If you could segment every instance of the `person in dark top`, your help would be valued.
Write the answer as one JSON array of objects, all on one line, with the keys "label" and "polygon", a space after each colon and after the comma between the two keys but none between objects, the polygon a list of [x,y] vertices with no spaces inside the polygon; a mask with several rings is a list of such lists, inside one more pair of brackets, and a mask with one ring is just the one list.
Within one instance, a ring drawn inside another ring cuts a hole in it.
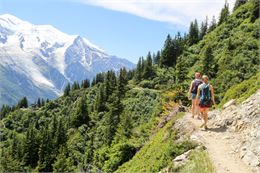
[{"label": "person in dark top", "polygon": [[191,83],[188,94],[189,95],[189,99],[193,100],[192,101],[192,118],[194,118],[196,114],[198,117],[199,118],[200,118],[199,113],[199,108],[196,104],[197,100],[196,96],[197,96],[198,87],[201,83],[202,84],[201,76],[199,72],[196,72],[195,74],[195,78]]}]

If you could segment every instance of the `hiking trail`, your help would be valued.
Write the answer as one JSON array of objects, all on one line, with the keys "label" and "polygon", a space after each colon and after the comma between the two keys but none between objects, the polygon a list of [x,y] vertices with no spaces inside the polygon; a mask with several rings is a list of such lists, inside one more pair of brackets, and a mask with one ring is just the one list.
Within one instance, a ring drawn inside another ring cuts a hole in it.
[{"label": "hiking trail", "polygon": [[235,134],[231,132],[226,131],[226,129],[222,127],[216,127],[209,121],[211,121],[209,118],[208,131],[198,127],[202,124],[202,121],[196,118],[192,118],[190,113],[186,113],[184,117],[184,119],[188,124],[192,125],[193,130],[194,130],[191,135],[191,139],[195,140],[200,142],[205,146],[210,158],[214,165],[216,172],[217,173],[253,173],[253,171],[240,159],[238,154],[233,146],[237,142],[235,138]]}]

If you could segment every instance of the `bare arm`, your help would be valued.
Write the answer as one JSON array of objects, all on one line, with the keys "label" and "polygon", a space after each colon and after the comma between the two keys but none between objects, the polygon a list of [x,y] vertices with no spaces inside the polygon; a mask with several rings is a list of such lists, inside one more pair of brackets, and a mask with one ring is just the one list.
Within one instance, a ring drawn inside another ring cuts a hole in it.
[{"label": "bare arm", "polygon": [[196,98],[197,102],[196,104],[198,105],[199,103],[200,90],[200,85],[197,90],[197,95],[196,96],[197,100]]},{"label": "bare arm", "polygon": [[190,87],[188,93],[190,94],[192,90],[192,88],[194,81],[192,81],[190,85]]},{"label": "bare arm", "polygon": [[213,103],[215,104],[214,91],[214,89],[212,85],[211,84],[210,89],[211,95]]}]

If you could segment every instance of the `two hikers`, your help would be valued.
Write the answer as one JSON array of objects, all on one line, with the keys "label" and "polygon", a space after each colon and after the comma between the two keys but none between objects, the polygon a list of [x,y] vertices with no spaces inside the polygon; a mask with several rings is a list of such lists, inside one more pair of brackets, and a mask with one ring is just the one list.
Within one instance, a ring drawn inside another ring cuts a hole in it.
[{"label": "two hikers", "polygon": [[[200,128],[204,127],[204,129],[207,129],[208,115],[209,108],[214,104],[215,104],[214,91],[213,86],[208,83],[208,81],[209,79],[207,75],[203,75],[202,77],[202,81],[197,87],[197,83],[199,83],[200,82],[195,83],[195,82],[200,80],[200,75],[199,73],[195,73],[195,79],[191,84],[189,92],[190,93],[192,94],[192,116],[193,118],[196,113],[199,114],[196,111],[196,109],[197,111],[199,106],[200,114],[201,119],[202,117],[203,123]],[[195,91],[191,90],[197,88],[197,91],[194,99],[194,95]]]}]

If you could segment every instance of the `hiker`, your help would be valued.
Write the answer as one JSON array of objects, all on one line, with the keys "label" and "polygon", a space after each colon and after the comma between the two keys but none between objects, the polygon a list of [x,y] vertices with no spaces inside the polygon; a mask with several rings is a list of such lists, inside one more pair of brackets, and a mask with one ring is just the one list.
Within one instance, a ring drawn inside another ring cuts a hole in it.
[{"label": "hiker", "polygon": [[197,101],[197,97],[196,99],[198,88],[199,85],[202,84],[201,76],[199,72],[196,72],[195,74],[195,78],[191,83],[190,88],[188,93],[189,95],[189,97],[192,101],[192,118],[196,117],[194,116],[197,115],[198,119],[200,119],[199,112],[199,108],[196,103]]},{"label": "hiker", "polygon": [[198,101],[197,100],[197,105],[199,105],[202,119],[203,119],[203,123],[200,127],[202,128],[203,126],[205,130],[207,130],[208,114],[209,109],[214,103],[215,105],[214,93],[213,86],[208,83],[209,78],[208,77],[207,75],[203,75],[202,78],[203,83],[198,87],[197,97]]}]

